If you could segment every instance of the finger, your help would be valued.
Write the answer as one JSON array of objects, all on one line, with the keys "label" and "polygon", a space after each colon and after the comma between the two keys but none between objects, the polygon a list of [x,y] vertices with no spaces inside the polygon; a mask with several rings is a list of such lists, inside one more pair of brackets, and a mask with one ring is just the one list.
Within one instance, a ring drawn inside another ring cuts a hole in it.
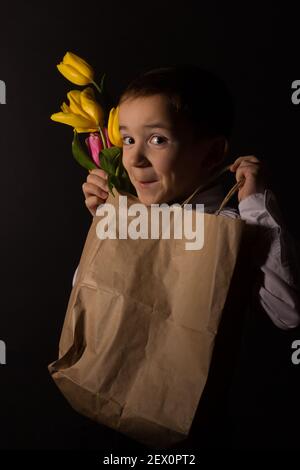
[{"label": "finger", "polygon": [[252,176],[256,177],[257,176],[259,172],[259,168],[257,163],[251,163],[249,164],[245,163],[241,163],[237,169],[235,175],[237,180],[238,180],[242,177],[247,177]]},{"label": "finger", "polygon": [[90,196],[95,196],[100,198],[104,200],[106,200],[108,196],[108,192],[104,191],[100,188],[98,186],[87,183],[84,183],[82,187],[83,192],[85,197],[86,198]]},{"label": "finger", "polygon": [[87,179],[85,183],[88,185],[90,185],[95,186],[99,188],[103,191],[107,192],[109,191],[108,184],[108,183],[101,178],[99,177],[92,176],[90,175]]},{"label": "finger", "polygon": [[257,172],[261,164],[259,163],[261,162],[252,162],[248,163],[246,162],[242,162],[238,167],[236,170],[236,172],[241,171],[243,170],[248,171],[247,169],[256,169],[253,171]]},{"label": "finger", "polygon": [[240,157],[237,159],[235,161],[231,166],[231,168],[234,172],[238,166],[245,162],[260,163],[260,161],[254,156],[242,156],[244,157]]},{"label": "finger", "polygon": [[238,184],[238,188],[241,189],[243,187],[246,180],[247,179],[243,176],[239,177],[236,178]]},{"label": "finger", "polygon": [[85,204],[88,209],[92,214],[93,215],[95,215],[97,207],[104,202],[101,198],[99,198],[96,196],[91,196],[86,199],[85,200]]},{"label": "finger", "polygon": [[86,198],[90,196],[97,196],[103,199],[107,199],[108,195],[108,192],[103,190],[97,185],[90,183],[85,182],[84,184],[83,182],[82,189],[84,194]]},{"label": "finger", "polygon": [[260,163],[260,161],[253,155],[249,155],[251,156],[244,156],[237,158],[234,162],[230,167],[231,172],[232,171],[236,171],[237,167],[243,162],[249,162],[256,163]]},{"label": "finger", "polygon": [[107,191],[108,191],[108,182],[101,176],[99,176],[95,174],[89,174],[87,178],[86,182],[89,183],[93,184],[101,188],[102,190]]},{"label": "finger", "polygon": [[91,174],[94,174],[99,176],[105,179],[109,178],[108,177],[107,173],[102,169],[100,169],[96,168],[98,169],[89,170],[90,175]]}]

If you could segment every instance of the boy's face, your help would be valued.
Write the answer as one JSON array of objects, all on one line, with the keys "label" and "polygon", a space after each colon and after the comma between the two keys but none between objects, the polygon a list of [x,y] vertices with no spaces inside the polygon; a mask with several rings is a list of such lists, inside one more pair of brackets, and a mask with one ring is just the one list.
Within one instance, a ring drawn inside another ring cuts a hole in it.
[{"label": "boy's face", "polygon": [[205,181],[209,169],[207,165],[212,163],[208,157],[212,141],[208,139],[194,140],[191,127],[183,119],[179,119],[171,109],[165,96],[157,94],[147,97],[128,98],[120,104],[119,113],[119,120],[120,132],[123,138],[123,163],[136,190],[140,202],[149,205],[155,203],[172,202],[180,202],[192,193],[195,188]]}]

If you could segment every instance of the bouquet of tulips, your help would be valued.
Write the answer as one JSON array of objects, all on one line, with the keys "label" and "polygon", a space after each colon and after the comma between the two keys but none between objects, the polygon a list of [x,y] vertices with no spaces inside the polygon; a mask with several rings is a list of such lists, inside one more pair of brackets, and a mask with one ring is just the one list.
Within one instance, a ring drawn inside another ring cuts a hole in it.
[{"label": "bouquet of tulips", "polygon": [[[71,52],[66,52],[62,62],[56,66],[61,74],[71,82],[80,86],[91,85],[81,90],[75,89],[67,93],[69,104],[63,103],[60,112],[51,115],[51,120],[74,127],[74,134],[72,145],[72,153],[77,162],[88,170],[99,168],[104,169],[108,175],[108,182],[109,190],[113,195],[113,187],[136,195],[135,190],[122,163],[122,138],[119,132],[118,107],[107,110],[104,86],[105,72],[101,78],[99,86],[95,81],[95,74],[93,68],[83,59]],[[85,139],[85,145],[80,141],[79,134],[89,134]],[[95,90],[99,94],[96,100]]]}]

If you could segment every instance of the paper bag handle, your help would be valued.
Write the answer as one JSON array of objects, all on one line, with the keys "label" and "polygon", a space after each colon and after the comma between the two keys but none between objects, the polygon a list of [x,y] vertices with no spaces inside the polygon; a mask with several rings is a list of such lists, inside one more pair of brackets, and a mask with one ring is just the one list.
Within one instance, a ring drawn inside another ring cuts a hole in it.
[{"label": "paper bag handle", "polygon": [[[185,200],[181,203],[181,206],[188,203],[200,190],[202,190],[216,180],[225,172],[229,170],[231,166],[231,164],[222,168],[216,173],[207,181],[203,184],[196,188],[194,192]],[[215,211],[215,215],[218,215],[222,209],[230,199],[233,195],[243,184],[246,178],[242,177],[239,181],[237,181],[233,187],[229,190],[222,202],[219,208]]]},{"label": "paper bag handle", "polygon": [[238,191],[240,187],[244,184],[245,178],[246,177],[242,177],[239,181],[237,181],[235,185],[229,190],[222,202],[219,208],[215,211],[215,215],[219,215],[220,212],[233,195],[234,193]]}]

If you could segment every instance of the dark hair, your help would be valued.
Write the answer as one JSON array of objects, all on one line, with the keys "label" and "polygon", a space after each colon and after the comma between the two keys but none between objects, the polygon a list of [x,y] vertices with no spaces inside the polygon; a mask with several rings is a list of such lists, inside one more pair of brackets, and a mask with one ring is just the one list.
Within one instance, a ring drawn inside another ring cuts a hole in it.
[{"label": "dark hair", "polygon": [[156,94],[164,94],[168,99],[173,109],[178,113],[186,117],[194,127],[196,131],[213,136],[222,135],[228,138],[232,131],[234,116],[234,106],[233,99],[225,83],[211,72],[194,65],[175,65],[177,66],[164,67],[153,69],[142,73],[136,78],[130,82],[120,96],[119,103],[128,98],[134,97],[149,96]]}]

